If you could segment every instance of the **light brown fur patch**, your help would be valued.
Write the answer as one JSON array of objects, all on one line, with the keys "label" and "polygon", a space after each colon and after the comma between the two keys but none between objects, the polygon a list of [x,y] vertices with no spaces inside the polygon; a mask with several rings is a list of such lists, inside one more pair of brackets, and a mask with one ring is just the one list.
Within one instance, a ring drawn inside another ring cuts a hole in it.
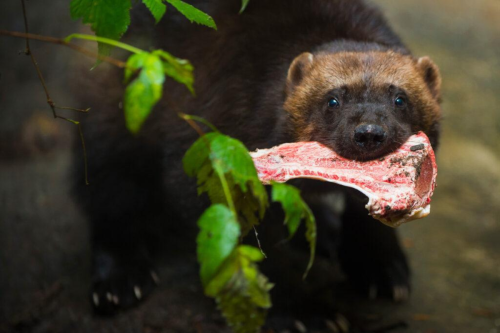
[{"label": "light brown fur patch", "polygon": [[301,120],[301,112],[306,109],[308,103],[320,103],[328,91],[345,86],[350,87],[361,86],[376,90],[392,85],[405,90],[411,103],[416,106],[419,113],[420,124],[415,124],[414,130],[427,130],[440,119],[441,115],[439,104],[439,92],[440,80],[435,82],[437,91],[434,95],[424,79],[426,68],[422,68],[423,65],[428,66],[428,58],[422,63],[410,56],[406,56],[392,51],[383,52],[377,51],[369,52],[342,52],[333,54],[323,53],[315,55],[311,65],[307,69],[307,73],[304,73],[301,82],[295,88],[293,93],[289,95],[284,107],[297,120],[306,127],[305,119]]}]

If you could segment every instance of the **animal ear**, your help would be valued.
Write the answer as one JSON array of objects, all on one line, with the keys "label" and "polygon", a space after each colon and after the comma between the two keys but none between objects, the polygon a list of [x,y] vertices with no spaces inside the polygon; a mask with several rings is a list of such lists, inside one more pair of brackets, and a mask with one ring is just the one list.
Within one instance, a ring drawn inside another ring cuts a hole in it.
[{"label": "animal ear", "polygon": [[291,93],[294,89],[303,79],[305,75],[310,68],[313,62],[314,58],[312,54],[308,52],[304,52],[295,58],[291,64],[288,71],[286,87],[287,93]]},{"label": "animal ear", "polygon": [[439,70],[437,66],[429,57],[425,56],[418,59],[417,62],[417,66],[434,98],[438,100],[440,99],[441,83],[441,76]]}]

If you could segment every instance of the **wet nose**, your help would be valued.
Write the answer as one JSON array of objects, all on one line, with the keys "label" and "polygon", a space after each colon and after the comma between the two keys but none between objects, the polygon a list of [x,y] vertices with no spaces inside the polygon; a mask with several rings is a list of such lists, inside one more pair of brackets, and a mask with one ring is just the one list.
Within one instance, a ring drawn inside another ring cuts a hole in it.
[{"label": "wet nose", "polygon": [[386,133],[382,127],[378,125],[370,124],[364,124],[356,127],[354,133],[354,140],[358,146],[365,148],[374,148],[380,145],[386,138]]}]

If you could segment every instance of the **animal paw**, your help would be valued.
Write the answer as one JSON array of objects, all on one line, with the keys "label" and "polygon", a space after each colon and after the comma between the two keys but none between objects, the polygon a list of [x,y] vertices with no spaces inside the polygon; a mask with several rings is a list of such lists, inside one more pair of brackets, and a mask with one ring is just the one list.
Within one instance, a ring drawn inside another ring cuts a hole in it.
[{"label": "animal paw", "polygon": [[351,332],[351,325],[347,318],[339,313],[337,313],[332,316],[308,315],[300,320],[289,317],[272,317],[268,320],[268,324],[267,328],[272,331],[283,332],[301,333],[322,331],[320,332],[337,333],[347,333]]},{"label": "animal paw", "polygon": [[108,253],[100,253],[95,256],[93,281],[91,293],[91,302],[95,312],[101,315],[113,315],[119,310],[128,308],[134,306],[150,294],[159,281],[158,275],[148,260],[143,256],[137,255],[132,259],[117,258]]},{"label": "animal paw", "polygon": [[367,265],[363,267],[354,275],[351,273],[352,280],[370,299],[385,298],[389,298],[396,302],[403,302],[408,300],[410,295],[410,275],[408,265],[404,257],[399,257],[392,260],[380,263],[380,262],[375,265]]},{"label": "animal paw", "polygon": [[391,249],[394,251],[388,251],[382,252],[373,250],[363,249],[357,251],[351,247],[348,251],[343,251],[340,257],[342,266],[350,281],[363,293],[371,299],[384,298],[389,298],[397,302],[402,302],[409,299],[410,291],[410,272],[406,257],[400,249]]}]

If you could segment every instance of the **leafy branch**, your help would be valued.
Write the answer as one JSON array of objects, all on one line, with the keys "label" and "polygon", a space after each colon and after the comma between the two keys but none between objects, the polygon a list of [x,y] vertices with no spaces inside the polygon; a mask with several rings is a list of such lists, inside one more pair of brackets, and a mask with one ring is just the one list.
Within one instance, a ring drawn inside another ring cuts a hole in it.
[{"label": "leafy branch", "polygon": [[[124,104],[124,109],[127,128],[132,134],[137,134],[154,107],[162,97],[163,91],[163,85],[167,76],[184,85],[194,95],[194,85],[193,67],[189,61],[177,58],[164,50],[156,50],[147,52],[124,43],[117,41],[127,30],[130,23],[130,10],[131,4],[130,0],[71,0],[71,16],[75,19],[82,19],[83,23],[90,24],[96,36],[77,34],[69,35],[64,41],[69,42],[74,38],[89,40],[98,42],[99,55],[107,56],[115,46],[133,53],[126,63],[125,78],[125,83],[129,83],[125,91]],[[175,8],[190,21],[212,28],[217,29],[215,22],[210,16],[194,7],[180,0],[142,0],[158,23],[166,13],[167,8],[165,2],[171,5]],[[136,78],[131,81],[132,75],[138,73]]]},{"label": "leafy branch", "polygon": [[[236,333],[257,332],[264,322],[266,313],[271,306],[269,291],[272,287],[265,276],[259,272],[256,263],[265,258],[261,249],[241,244],[242,238],[263,219],[268,203],[267,192],[258,177],[253,161],[244,145],[239,141],[222,134],[205,120],[198,119],[216,130],[205,135],[198,126],[193,126],[201,136],[187,151],[183,160],[184,170],[189,176],[197,178],[198,194],[206,193],[212,203],[198,221],[200,232],[197,239],[198,249],[198,259],[201,267],[200,274],[206,295],[215,298],[220,309],[230,325]],[[290,185],[280,184],[273,184],[273,200],[281,203],[286,215],[285,221],[289,230],[290,238],[295,234],[302,219],[306,221],[306,236],[311,248],[311,257],[304,278],[311,267],[314,256],[316,240],[316,228],[314,218],[310,210],[300,197],[299,191]],[[195,116],[181,115],[184,119],[192,121]]]},{"label": "leafy branch", "polygon": [[[90,24],[92,30],[97,36],[113,40],[119,40],[127,30],[130,23],[130,18],[131,0],[72,0],[70,8],[72,19],[82,19],[83,24]],[[190,21],[215,29],[217,29],[215,22],[210,16],[191,5],[180,0],[141,0],[150,11],[157,24],[165,14],[167,9],[165,3],[166,2],[174,7]],[[98,43],[98,50],[100,55],[109,55],[112,49],[115,45],[111,43],[100,40],[96,40]]]},{"label": "leafy branch", "polygon": [[124,62],[115,58],[104,56],[75,44],[68,42],[64,39],[48,36],[40,35],[29,33],[25,33],[0,29],[0,35],[27,39],[32,40],[37,40],[54,44],[60,45],[71,48],[73,50],[92,58],[100,60],[111,64],[117,67],[122,68],[126,68],[126,62]]},{"label": "leafy branch", "polygon": [[[213,203],[198,220],[200,231],[197,238],[197,249],[201,280],[206,295],[214,298],[228,323],[236,333],[256,333],[264,323],[267,311],[272,306],[269,291],[273,286],[259,270],[257,264],[266,257],[261,249],[242,244],[243,237],[253,229],[257,237],[256,227],[263,218],[269,204],[267,192],[259,179],[252,160],[245,146],[239,141],[222,134],[212,124],[200,117],[179,113],[201,136],[189,149],[183,159],[184,169],[188,175],[197,178],[198,194],[206,193]],[[177,58],[162,49],[148,52],[118,41],[121,35],[128,29],[130,0],[73,0],[71,4],[73,17],[81,17],[84,23],[90,23],[97,36],[73,34],[63,39],[29,34],[27,24],[25,33],[0,30],[0,35],[27,38],[27,53],[31,55],[55,117],[72,122],[81,128],[78,122],[59,116],[55,112],[56,105],[52,101],[35,60],[29,49],[29,38],[66,46],[97,59],[125,69],[123,82],[128,83],[124,99],[126,125],[133,134],[137,133],[154,106],[161,99],[165,77],[169,77],[184,85],[194,95],[193,66],[186,60]],[[302,200],[298,189],[284,184],[272,184],[272,200],[281,203],[285,213],[285,223],[288,228],[290,238],[294,236],[302,219],[306,225],[306,238],[310,244],[310,259],[304,277],[309,272],[314,259],[316,240],[316,227],[312,212]],[[143,0],[158,23],[166,12],[166,2],[173,6],[190,20],[216,29],[216,25],[208,15],[181,0]],[[94,53],[70,42],[75,38],[98,42],[99,53]],[[114,47],[118,47],[133,53],[126,62],[109,57],[109,51]],[[205,134],[197,122],[210,128],[213,132]],[[242,12],[250,0],[242,0]],[[109,12],[115,4],[116,10]]]},{"label": "leafy branch", "polygon": [[[133,134],[137,134],[154,106],[161,99],[165,75],[186,86],[189,91],[194,94],[194,85],[193,67],[189,61],[177,58],[164,50],[156,50],[148,52],[124,43],[106,38],[82,34],[73,34],[63,39],[24,33],[0,30],[0,35],[4,35],[29,39],[33,39],[69,47],[74,50],[81,53],[125,69],[125,83],[131,83],[127,86],[124,98],[124,109],[127,127]],[[118,47],[128,51],[134,53],[126,62],[96,53],[70,42],[74,39],[80,39],[93,41]],[[48,102],[55,114],[56,106],[49,95],[39,69],[35,66],[48,97]],[[79,122],[56,115],[55,117],[69,121],[79,126]],[[138,73],[137,78],[131,81],[132,76]],[[85,112],[89,110],[69,109]]]}]

